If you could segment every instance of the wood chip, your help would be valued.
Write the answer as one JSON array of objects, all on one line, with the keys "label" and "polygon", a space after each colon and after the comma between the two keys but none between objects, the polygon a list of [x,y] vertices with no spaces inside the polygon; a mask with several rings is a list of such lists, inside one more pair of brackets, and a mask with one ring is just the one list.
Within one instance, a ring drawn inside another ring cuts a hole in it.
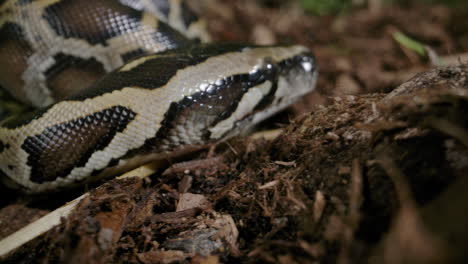
[{"label": "wood chip", "polygon": [[272,181],[258,187],[259,190],[268,189],[273,187],[277,185],[280,182],[277,180],[273,180],[275,181]]},{"label": "wood chip", "polygon": [[180,197],[179,202],[178,202],[176,211],[178,212],[183,211],[188,209],[197,208],[209,209],[213,206],[211,204],[205,196],[198,194],[187,193],[183,193]]},{"label": "wood chip", "polygon": [[294,161],[289,162],[283,161],[275,161],[275,164],[284,166],[289,167],[296,167],[296,162]]}]

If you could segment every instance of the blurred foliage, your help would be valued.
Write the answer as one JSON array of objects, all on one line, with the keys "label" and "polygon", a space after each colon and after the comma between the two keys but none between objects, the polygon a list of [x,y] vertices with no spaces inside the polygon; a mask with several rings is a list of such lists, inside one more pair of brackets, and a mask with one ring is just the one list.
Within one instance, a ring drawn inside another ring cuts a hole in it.
[{"label": "blurred foliage", "polygon": [[[367,0],[297,0],[303,8],[307,11],[317,15],[337,14],[340,13],[345,12],[354,6],[362,6],[367,4]],[[433,4],[442,4],[450,6],[464,5],[468,5],[468,0],[380,0],[385,4],[389,5],[394,4],[406,6],[417,2]],[[269,0],[273,2],[275,1]]]},{"label": "blurred foliage", "polygon": [[313,13],[318,15],[322,15],[338,13],[342,12],[350,8],[352,4],[352,1],[348,0],[299,0],[299,1],[301,5],[305,10]]},{"label": "blurred foliage", "polygon": [[399,4],[405,4],[419,2],[423,3],[442,4],[450,6],[462,5],[460,4],[466,5],[468,2],[467,0],[384,0],[384,2],[387,2]]}]

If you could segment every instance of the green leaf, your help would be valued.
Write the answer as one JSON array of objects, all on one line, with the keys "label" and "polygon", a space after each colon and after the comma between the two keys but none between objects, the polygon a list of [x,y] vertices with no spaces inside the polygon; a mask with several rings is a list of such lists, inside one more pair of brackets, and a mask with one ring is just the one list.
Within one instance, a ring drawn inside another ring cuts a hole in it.
[{"label": "green leaf", "polygon": [[425,45],[417,41],[412,39],[401,32],[397,31],[393,33],[393,38],[399,43],[403,46],[418,53],[419,55],[424,56],[426,55]]}]

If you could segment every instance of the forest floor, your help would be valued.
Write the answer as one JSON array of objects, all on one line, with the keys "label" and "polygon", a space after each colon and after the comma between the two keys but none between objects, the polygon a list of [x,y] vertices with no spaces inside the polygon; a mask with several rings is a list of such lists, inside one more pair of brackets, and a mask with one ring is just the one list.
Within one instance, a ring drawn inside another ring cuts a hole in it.
[{"label": "forest floor", "polygon": [[[265,7],[250,1],[206,1],[192,6],[206,19],[214,40],[268,44],[281,42],[302,44],[310,48],[316,56],[320,71],[317,89],[290,108],[261,125],[262,131],[280,127],[283,131],[275,136],[265,133],[252,137],[239,137],[186,157],[184,162],[164,168],[147,178],[114,179],[91,191],[63,223],[4,259],[11,263],[61,262],[74,263],[255,263],[464,263],[468,247],[468,179],[465,174],[468,162],[468,9],[430,5],[386,6],[382,8],[361,8],[336,16],[311,16],[297,6]],[[1,190],[8,198],[0,204],[0,239],[80,195],[83,190],[40,197],[24,197],[7,190]],[[402,34],[425,45],[422,55],[398,40]]]}]

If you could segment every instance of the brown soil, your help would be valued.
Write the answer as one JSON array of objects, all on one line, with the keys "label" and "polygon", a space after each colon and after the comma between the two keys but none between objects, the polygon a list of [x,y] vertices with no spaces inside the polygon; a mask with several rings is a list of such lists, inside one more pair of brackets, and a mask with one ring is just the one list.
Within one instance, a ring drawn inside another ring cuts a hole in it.
[{"label": "brown soil", "polygon": [[[341,16],[312,17],[293,5],[276,8],[262,7],[252,1],[226,1],[207,1],[210,5],[194,4],[206,18],[216,41],[239,41],[266,44],[277,41],[303,44],[311,48],[317,56],[320,72],[317,90],[285,112],[268,121],[263,127],[284,127],[284,133],[272,140],[234,139],[193,155],[190,162],[179,163],[144,180],[137,178],[110,181],[93,191],[61,225],[4,260],[10,263],[62,262],[71,263],[239,263],[466,263],[468,209],[467,198],[468,180],[464,174],[468,164],[468,64],[456,63],[452,66],[430,70],[432,61],[402,46],[391,35],[398,30],[425,44],[446,61],[456,58],[468,49],[468,28],[465,19],[467,9],[450,9],[442,6],[416,5],[401,7],[386,7],[381,10],[360,9]],[[2,189],[8,198],[0,203],[0,237],[4,237],[80,194],[82,190],[45,197],[25,197]],[[406,79],[419,72],[424,72],[400,86]]]}]

